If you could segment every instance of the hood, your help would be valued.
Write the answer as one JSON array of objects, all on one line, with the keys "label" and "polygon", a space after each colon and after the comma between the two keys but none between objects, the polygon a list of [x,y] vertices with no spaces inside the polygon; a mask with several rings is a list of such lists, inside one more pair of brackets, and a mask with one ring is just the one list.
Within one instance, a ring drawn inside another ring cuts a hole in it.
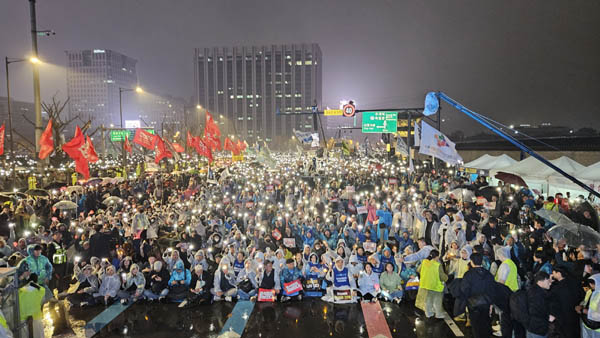
[{"label": "hood", "polygon": [[314,255],[317,259],[316,258],[317,265],[319,262],[319,258],[317,254],[313,252],[313,253],[310,254],[309,257],[308,261],[311,262],[311,259]]},{"label": "hood", "polygon": [[472,247],[470,245],[466,245],[459,251],[463,252],[463,251],[467,253],[467,260],[471,258],[470,257],[472,253]]},{"label": "hood", "polygon": [[258,251],[255,255],[255,259],[260,259],[264,264],[264,253],[263,253],[259,251],[259,253]]},{"label": "hood", "polygon": [[600,290],[600,272],[589,277],[588,279],[590,279],[594,281],[597,288]]},{"label": "hood", "polygon": [[184,263],[180,260],[178,260],[175,264],[174,268],[172,269],[175,270],[184,270]]},{"label": "hood", "polygon": [[499,260],[503,261],[510,258],[511,257],[510,252],[510,247],[503,246],[501,247],[500,247],[496,250],[496,254],[499,259]]},{"label": "hood", "polygon": [[277,253],[278,255],[280,252],[283,257],[281,258],[285,258],[284,255],[285,257],[285,252],[281,249],[279,249],[275,251],[275,257],[277,257]]},{"label": "hood", "polygon": [[391,258],[392,256],[393,258],[393,253],[389,247],[384,247],[383,251],[382,252],[382,256],[386,251],[389,252]]},{"label": "hood", "polygon": [[341,246],[339,245],[342,244],[345,246],[346,246],[346,243],[344,239],[339,239],[337,243],[337,247]]},{"label": "hood", "polygon": [[93,265],[99,264],[100,263],[100,259],[97,257],[94,256],[90,258],[90,263]]},{"label": "hood", "polygon": [[35,257],[33,256],[34,252],[34,249],[36,245],[34,244],[32,244],[27,246],[27,252],[30,257]]},{"label": "hood", "polygon": [[352,254],[349,258],[349,263],[360,263],[356,254]]},{"label": "hood", "polygon": [[336,257],[334,262],[334,266],[336,266],[337,261],[341,261],[343,266],[342,265],[342,270],[345,266],[344,259],[338,256],[339,257]]}]

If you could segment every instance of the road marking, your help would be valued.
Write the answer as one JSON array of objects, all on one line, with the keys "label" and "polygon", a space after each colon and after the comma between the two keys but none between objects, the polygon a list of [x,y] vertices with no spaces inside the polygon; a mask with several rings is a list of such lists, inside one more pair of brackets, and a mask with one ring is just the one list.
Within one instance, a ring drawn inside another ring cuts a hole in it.
[{"label": "road marking", "polygon": [[444,320],[453,333],[456,337],[464,337],[464,335],[455,322],[450,318],[448,314],[446,314],[444,318]]},{"label": "road marking", "polygon": [[364,319],[367,329],[370,338],[391,338],[392,336],[384,314],[379,302],[379,301],[373,303],[361,303]]},{"label": "road marking", "polygon": [[133,302],[128,302],[128,304],[124,305],[119,302],[115,302],[115,303],[103,311],[86,324],[85,329],[85,334],[88,338],[93,336],[98,333],[107,325],[119,315],[123,312],[133,304]]},{"label": "road marking", "polygon": [[231,315],[223,327],[219,335],[219,338],[230,337],[241,337],[250,316],[254,307],[255,303],[250,301],[238,301],[232,311]]}]

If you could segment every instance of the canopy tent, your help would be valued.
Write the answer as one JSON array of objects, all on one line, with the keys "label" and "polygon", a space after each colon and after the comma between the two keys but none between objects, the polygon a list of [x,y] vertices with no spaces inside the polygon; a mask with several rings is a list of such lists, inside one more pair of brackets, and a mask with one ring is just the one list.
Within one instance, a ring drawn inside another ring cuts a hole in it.
[{"label": "canopy tent", "polygon": [[545,164],[533,157],[529,157],[513,164],[508,167],[502,168],[494,168],[489,171],[491,176],[495,175],[499,171],[501,171],[518,175],[524,178],[531,175],[533,173],[538,172],[546,168]]},{"label": "canopy tent", "polygon": [[[577,172],[585,168],[586,167],[577,162],[565,156],[559,157],[561,158],[549,161],[567,173],[571,175],[576,175]],[[543,170],[530,173],[528,176],[543,178],[547,179],[550,177],[563,177],[563,176],[550,167],[544,166]]]},{"label": "canopy tent", "polygon": [[488,154],[486,154],[474,160],[464,164],[463,166],[466,168],[470,168],[483,169],[481,166],[496,159],[498,157],[496,156],[492,156]]},{"label": "canopy tent", "polygon": [[600,182],[600,162],[591,165],[580,170],[575,173],[575,177],[582,180],[587,181],[596,182]]}]

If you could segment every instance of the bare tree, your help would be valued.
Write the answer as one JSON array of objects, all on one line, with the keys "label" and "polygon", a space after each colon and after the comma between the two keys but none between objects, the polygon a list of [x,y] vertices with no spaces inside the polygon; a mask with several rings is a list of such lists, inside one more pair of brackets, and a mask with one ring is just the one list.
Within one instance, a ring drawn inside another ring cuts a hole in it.
[{"label": "bare tree", "polygon": [[[50,103],[46,102],[41,102],[42,109],[47,112],[50,120],[51,118],[53,122],[52,126],[53,132],[53,137],[55,145],[55,149],[61,149],[62,144],[63,140],[61,137],[63,130],[71,124],[74,120],[79,118],[79,115],[76,116],[70,119],[64,119],[62,114],[70,99],[71,98],[67,98],[64,102],[56,99],[56,94],[52,97],[52,101]],[[24,119],[33,125],[35,125],[35,123],[29,119],[23,114]]]}]

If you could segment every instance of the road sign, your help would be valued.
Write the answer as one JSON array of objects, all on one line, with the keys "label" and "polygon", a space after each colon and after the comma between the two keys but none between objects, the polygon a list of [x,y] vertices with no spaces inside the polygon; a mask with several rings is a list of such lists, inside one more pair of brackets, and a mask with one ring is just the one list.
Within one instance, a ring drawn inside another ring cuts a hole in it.
[{"label": "road sign", "polygon": [[397,133],[397,116],[398,112],[381,112],[373,111],[371,112],[363,112],[362,125],[362,133]]},{"label": "road sign", "polygon": [[343,115],[343,110],[339,109],[326,109],[328,110],[324,110],[324,115],[327,116],[339,116]]},{"label": "road sign", "polygon": [[355,112],[355,107],[353,104],[347,103],[349,104],[344,105],[342,111],[343,109],[343,115],[347,117],[351,117],[354,116]]},{"label": "road sign", "polygon": [[[117,129],[115,130],[110,130],[109,137],[110,137],[110,141],[115,142],[123,142],[125,138],[126,135],[131,143],[135,134],[135,129]],[[144,130],[152,134],[155,134],[154,129],[150,128],[144,128]]]}]

